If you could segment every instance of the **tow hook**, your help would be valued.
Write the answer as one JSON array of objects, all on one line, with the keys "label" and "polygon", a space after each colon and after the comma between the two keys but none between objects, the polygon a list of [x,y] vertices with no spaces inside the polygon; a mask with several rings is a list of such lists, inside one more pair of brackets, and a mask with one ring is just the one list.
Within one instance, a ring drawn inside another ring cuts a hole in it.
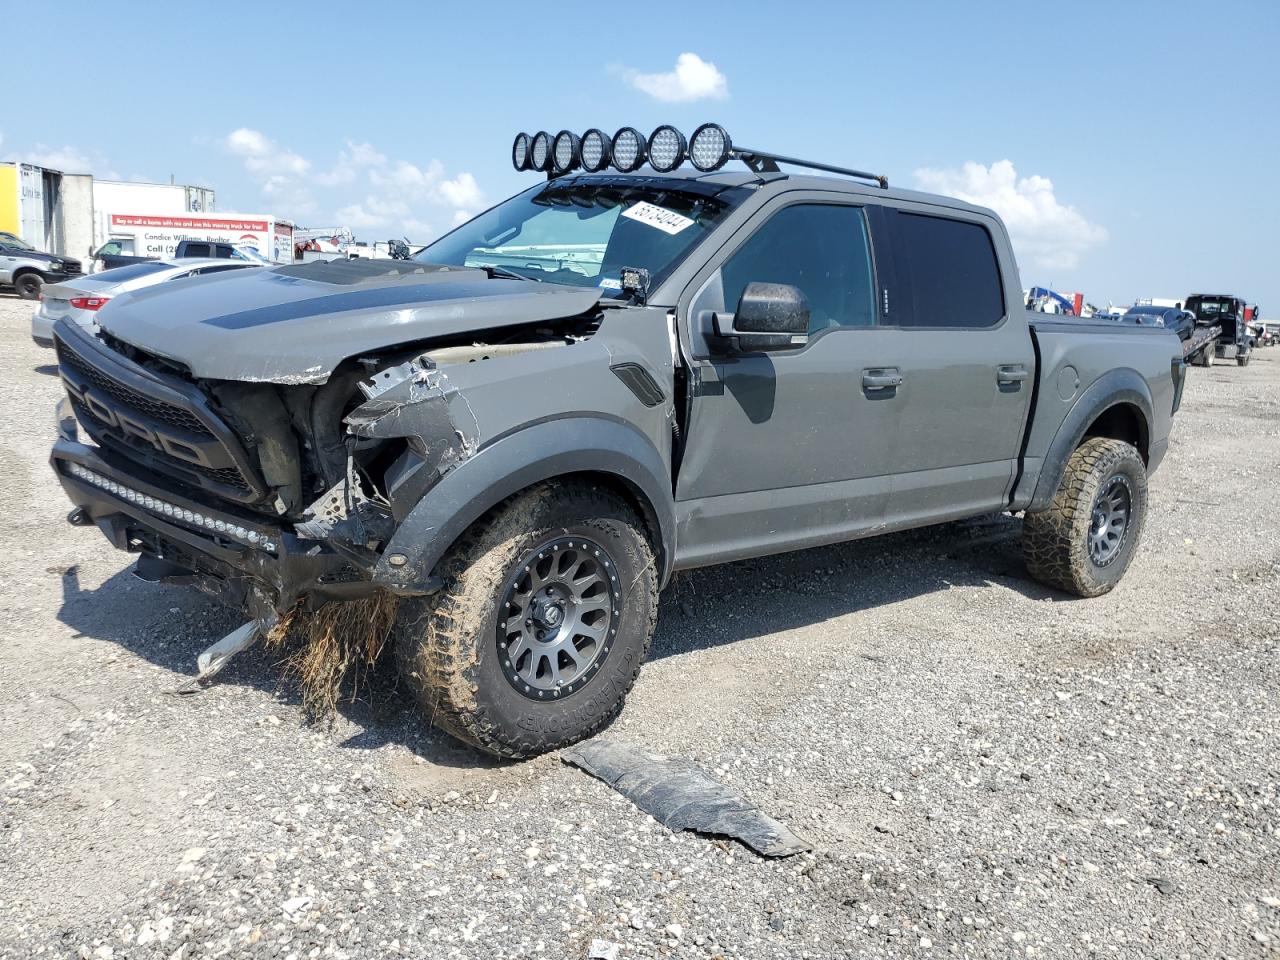
[{"label": "tow hook", "polygon": [[67,522],[72,525],[78,527],[91,526],[94,522],[85,509],[78,507],[69,513],[67,517]]}]

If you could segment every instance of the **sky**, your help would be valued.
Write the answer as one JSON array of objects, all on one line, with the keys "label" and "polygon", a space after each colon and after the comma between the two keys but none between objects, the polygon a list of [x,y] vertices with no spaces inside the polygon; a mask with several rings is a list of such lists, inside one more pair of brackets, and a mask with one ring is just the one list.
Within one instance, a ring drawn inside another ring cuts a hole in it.
[{"label": "sky", "polygon": [[736,142],[765,150],[886,173],[892,184],[954,195],[996,208],[1009,227],[1025,285],[1051,286],[1101,305],[1201,291],[1235,293],[1263,306],[1263,316],[1280,319],[1280,2],[1201,3],[855,2],[560,4],[245,3],[229,0],[201,8],[145,3],[110,5],[70,1],[57,8],[79,41],[56,57],[45,43],[10,44],[5,71],[32,108],[0,113],[0,159],[21,159],[105,178],[167,180],[214,187],[220,211],[276,214],[309,226],[348,226],[363,240],[401,235],[422,243],[533,182],[510,167],[510,141],[520,131],[677,125],[688,133],[706,119],[724,124]]}]

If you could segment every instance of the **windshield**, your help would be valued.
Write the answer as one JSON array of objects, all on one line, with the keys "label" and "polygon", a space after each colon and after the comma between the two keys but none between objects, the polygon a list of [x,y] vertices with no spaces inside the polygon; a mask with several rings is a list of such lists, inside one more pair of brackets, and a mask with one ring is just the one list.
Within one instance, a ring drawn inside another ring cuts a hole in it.
[{"label": "windshield", "polygon": [[0,242],[7,246],[24,250],[34,251],[35,247],[23,240],[11,234],[0,234]]},{"label": "windshield", "polygon": [[694,181],[633,180],[603,177],[549,182],[513,197],[422,250],[414,259],[421,262],[499,269],[533,279],[574,286],[602,288],[606,296],[621,296],[620,270],[624,267],[646,268],[655,286],[747,195],[744,189]]},{"label": "windshield", "polygon": [[233,251],[234,258],[238,259],[247,260],[251,262],[266,265],[271,265],[271,261],[265,257],[255,248],[247,246],[236,246]]}]

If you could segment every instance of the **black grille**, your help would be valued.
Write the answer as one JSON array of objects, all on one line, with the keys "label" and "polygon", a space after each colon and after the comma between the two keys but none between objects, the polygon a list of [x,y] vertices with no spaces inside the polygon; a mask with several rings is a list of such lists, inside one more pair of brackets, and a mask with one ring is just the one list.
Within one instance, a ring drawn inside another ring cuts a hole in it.
[{"label": "black grille", "polygon": [[150,418],[178,428],[200,437],[209,438],[213,436],[200,420],[187,411],[142,395],[107,376],[68,349],[59,341],[57,345],[57,354],[60,363],[72,368],[88,378],[94,387],[114,400],[129,407]]},{"label": "black grille", "polygon": [[[79,420],[98,442],[135,460],[139,460],[152,469],[182,479],[196,486],[208,486],[200,481],[204,477],[219,485],[230,488],[243,495],[253,492],[236,467],[212,468],[159,456],[152,448],[143,443],[129,442],[129,438],[111,434],[92,412],[73,398],[71,404]],[[98,424],[98,429],[92,429],[90,424]]]},{"label": "black grille", "polygon": [[133,361],[88,338],[81,348],[78,339],[85,336],[73,328],[65,333],[55,329],[55,342],[62,376],[79,422],[98,443],[146,469],[223,498],[247,504],[260,502],[267,491],[235,432],[208,405],[206,398],[190,383],[172,378],[162,378],[137,366]]}]

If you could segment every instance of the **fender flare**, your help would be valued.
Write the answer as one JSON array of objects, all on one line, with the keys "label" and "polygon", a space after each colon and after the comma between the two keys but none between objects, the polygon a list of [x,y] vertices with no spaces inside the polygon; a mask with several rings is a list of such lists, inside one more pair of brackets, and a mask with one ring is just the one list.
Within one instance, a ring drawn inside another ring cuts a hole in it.
[{"label": "fender flare", "polygon": [[[375,567],[373,580],[395,591],[397,587],[409,590],[428,581],[445,552],[472,523],[505,499],[537,483],[574,473],[603,473],[617,478],[634,494],[653,533],[658,554],[660,587],[668,581],[675,552],[675,515],[670,472],[655,446],[638,430],[625,422],[597,416],[573,416],[540,422],[500,437],[454,468],[428,490],[400,524]],[[397,553],[408,559],[395,567],[387,559]]]},{"label": "fender flare", "polygon": [[[1087,388],[1071,407],[1050,444],[1043,460],[1032,499],[1026,510],[1035,511],[1046,509],[1050,505],[1064,474],[1068,459],[1080,444],[1089,426],[1109,409],[1124,404],[1135,407],[1140,413],[1143,448],[1148,444],[1153,420],[1153,406],[1149,386],[1140,373],[1130,368],[1119,368],[1106,373]],[[1141,449],[1145,461],[1148,454],[1145,448]]]}]

